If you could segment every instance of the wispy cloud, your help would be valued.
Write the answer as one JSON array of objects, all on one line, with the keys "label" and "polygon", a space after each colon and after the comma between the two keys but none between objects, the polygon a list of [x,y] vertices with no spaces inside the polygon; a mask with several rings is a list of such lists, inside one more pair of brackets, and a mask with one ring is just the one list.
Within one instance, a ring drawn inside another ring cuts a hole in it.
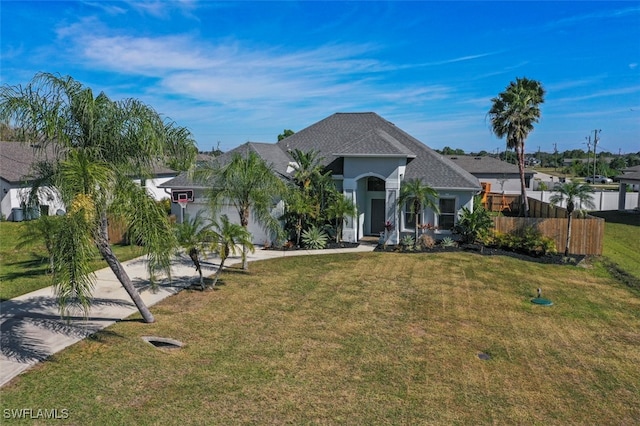
[{"label": "wispy cloud", "polygon": [[640,85],[636,86],[632,86],[605,90],[596,91],[585,95],[572,97],[567,97],[558,99],[554,102],[570,103],[571,102],[582,101],[590,99],[606,97],[610,97],[638,93],[640,93]]},{"label": "wispy cloud", "polygon": [[627,16],[640,15],[640,7],[635,6],[627,8],[614,10],[606,10],[588,14],[576,15],[547,23],[547,28],[551,28],[571,26],[578,24],[582,24],[586,22],[603,20],[604,19],[615,19],[625,17]]}]

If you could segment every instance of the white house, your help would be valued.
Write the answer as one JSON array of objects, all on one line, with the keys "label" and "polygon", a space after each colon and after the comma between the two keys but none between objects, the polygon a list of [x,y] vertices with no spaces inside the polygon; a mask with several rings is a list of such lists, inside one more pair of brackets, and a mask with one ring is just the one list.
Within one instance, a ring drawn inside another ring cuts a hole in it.
[{"label": "white house", "polygon": [[[521,194],[519,169],[517,165],[489,156],[479,156],[453,155],[448,157],[449,159],[474,176],[482,183],[486,183],[490,185],[490,192],[509,194]],[[536,173],[535,171],[525,168],[525,185],[528,190],[533,189],[533,177]]]},{"label": "white house", "polygon": [[[42,215],[52,215],[65,210],[65,206],[53,191],[42,191],[38,198],[38,205],[28,208],[25,204],[29,196],[34,168],[38,163],[54,159],[55,155],[54,148],[50,145],[43,149],[37,146],[19,142],[0,142],[0,175],[1,213],[6,220],[17,221],[32,219]],[[154,168],[152,176],[142,179],[138,177],[132,179],[145,187],[155,200],[161,200],[170,196],[160,185],[176,177],[178,172],[161,166]]]},{"label": "white house", "polygon": [[[284,177],[289,177],[292,170],[288,165],[293,161],[288,152],[297,149],[304,152],[316,151],[323,160],[322,164],[331,174],[339,191],[354,202],[358,209],[358,215],[344,224],[343,237],[344,241],[355,242],[367,235],[379,236],[385,229],[385,222],[389,221],[393,226],[389,236],[389,244],[397,243],[402,232],[410,233],[415,229],[410,216],[403,208],[399,215],[396,203],[402,181],[409,179],[420,179],[438,192],[439,215],[429,209],[422,212],[423,223],[432,223],[441,235],[449,235],[463,207],[473,209],[473,197],[480,192],[481,187],[478,179],[448,158],[439,154],[377,114],[370,113],[336,113],[274,144],[249,142],[217,158],[222,165],[236,152],[243,153],[252,150],[273,166],[275,172]],[[192,215],[205,206],[203,188],[195,185],[183,174],[161,186],[177,191],[193,190],[193,203],[187,204],[186,213]],[[249,226],[254,238],[254,243],[260,244],[270,237],[254,223]],[[231,211],[228,218],[237,220],[237,213]],[[274,212],[280,208],[274,205]]]}]

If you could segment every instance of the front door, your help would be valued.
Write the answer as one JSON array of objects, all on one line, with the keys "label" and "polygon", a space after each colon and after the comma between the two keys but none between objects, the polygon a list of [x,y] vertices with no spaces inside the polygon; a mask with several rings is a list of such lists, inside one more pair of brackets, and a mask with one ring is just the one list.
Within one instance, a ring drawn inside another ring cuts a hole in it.
[{"label": "front door", "polygon": [[378,235],[384,231],[385,217],[385,199],[371,199],[370,221],[371,235]]}]

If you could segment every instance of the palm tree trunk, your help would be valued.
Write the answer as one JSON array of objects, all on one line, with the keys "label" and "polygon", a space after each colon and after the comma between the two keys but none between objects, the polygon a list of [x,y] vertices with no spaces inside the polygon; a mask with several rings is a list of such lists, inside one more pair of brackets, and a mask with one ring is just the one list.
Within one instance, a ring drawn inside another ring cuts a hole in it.
[{"label": "palm tree trunk", "polygon": [[221,259],[221,261],[219,267],[214,276],[212,286],[211,284],[212,289],[217,283],[222,272],[225,259]]},{"label": "palm tree trunk", "polygon": [[[241,224],[248,232],[249,216],[249,207],[244,207],[241,211],[240,218]],[[247,263],[248,247],[244,243],[242,246],[242,269],[246,272],[248,269],[248,261]]]},{"label": "palm tree trunk", "polygon": [[529,217],[529,206],[527,197],[525,181],[524,164],[524,145],[523,143],[516,149],[517,153],[517,156],[521,187],[521,202],[523,213],[525,217]]},{"label": "palm tree trunk", "polygon": [[569,257],[569,250],[571,239],[571,232],[572,216],[572,212],[568,212],[568,219],[567,234],[567,238],[565,251],[564,253],[565,257]]},{"label": "palm tree trunk", "polygon": [[122,265],[114,254],[108,241],[107,220],[106,213],[101,218],[100,229],[96,241],[96,245],[99,251],[124,288],[131,298],[146,323],[151,323],[155,322],[155,318],[145,304]]}]

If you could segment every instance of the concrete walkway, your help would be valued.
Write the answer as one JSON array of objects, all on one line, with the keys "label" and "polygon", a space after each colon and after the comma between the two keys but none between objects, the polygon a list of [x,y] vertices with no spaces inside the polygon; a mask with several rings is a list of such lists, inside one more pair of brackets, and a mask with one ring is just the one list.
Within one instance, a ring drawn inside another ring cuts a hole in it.
[{"label": "concrete walkway", "polygon": [[[137,312],[137,309],[109,267],[96,272],[96,278],[92,304],[88,318],[84,318],[82,311],[72,314],[69,320],[61,319],[55,295],[51,287],[46,288],[0,303],[0,386],[4,385],[16,376],[39,362],[43,361],[53,354]],[[154,291],[150,287],[144,258],[138,258],[123,263],[125,269],[140,292],[143,299],[147,306],[151,306],[198,281],[199,276],[190,259],[186,256],[176,260],[172,266],[172,281],[162,280]],[[301,255],[347,253],[373,251],[375,245],[365,243],[356,248],[342,249],[282,251],[266,250],[256,247],[255,253],[249,255],[249,261]],[[206,277],[216,272],[220,259],[213,258],[202,261],[203,272]],[[240,259],[236,257],[228,260],[229,265],[239,264]]]}]

